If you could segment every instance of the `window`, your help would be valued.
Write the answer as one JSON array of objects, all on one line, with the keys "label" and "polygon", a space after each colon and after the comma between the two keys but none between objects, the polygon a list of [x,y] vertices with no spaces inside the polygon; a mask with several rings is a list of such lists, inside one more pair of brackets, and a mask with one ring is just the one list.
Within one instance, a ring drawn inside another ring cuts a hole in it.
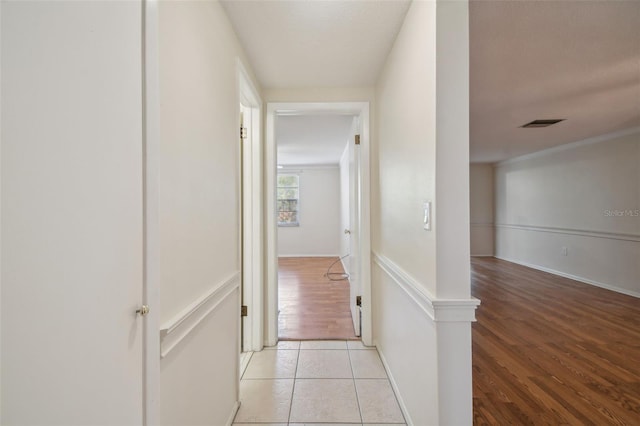
[{"label": "window", "polygon": [[279,174],[277,182],[277,196],[278,218],[278,226],[299,226],[298,209],[299,211],[299,176],[295,175]]}]

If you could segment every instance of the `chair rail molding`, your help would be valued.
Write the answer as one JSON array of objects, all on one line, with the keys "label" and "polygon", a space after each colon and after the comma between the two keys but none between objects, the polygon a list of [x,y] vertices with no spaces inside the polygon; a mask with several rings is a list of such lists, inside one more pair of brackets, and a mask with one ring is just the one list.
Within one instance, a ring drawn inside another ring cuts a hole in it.
[{"label": "chair rail molding", "polygon": [[160,329],[161,358],[165,357],[210,314],[230,295],[234,292],[239,289],[240,281],[240,272],[237,271],[188,306],[181,312],[172,319],[164,323]]},{"label": "chair rail molding", "polygon": [[479,299],[471,297],[467,299],[451,299],[437,298],[426,291],[424,287],[414,278],[392,261],[383,255],[373,252],[373,260],[414,302],[419,307],[435,322],[476,322],[475,311],[480,302]]},{"label": "chair rail molding", "polygon": [[585,230],[569,228],[555,227],[547,227],[530,225],[508,224],[494,224],[495,228],[502,229],[510,229],[535,232],[540,232],[561,234],[597,238],[640,242],[640,234],[616,233],[593,230]]}]

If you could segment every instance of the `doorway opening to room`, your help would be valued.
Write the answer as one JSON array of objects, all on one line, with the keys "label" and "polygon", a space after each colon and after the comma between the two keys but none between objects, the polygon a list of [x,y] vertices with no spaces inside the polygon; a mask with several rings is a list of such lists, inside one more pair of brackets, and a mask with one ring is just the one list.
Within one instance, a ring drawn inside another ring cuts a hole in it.
[{"label": "doorway opening to room", "polygon": [[356,339],[361,331],[355,329],[349,304],[350,292],[350,277],[347,264],[350,254],[350,247],[344,236],[349,226],[349,196],[351,192],[349,174],[349,144],[357,130],[357,118],[350,114],[302,114],[280,115],[276,125],[276,139],[278,162],[276,189],[277,206],[278,276],[278,339]]},{"label": "doorway opening to room", "polygon": [[[274,303],[274,318],[269,318],[269,306],[266,311],[276,339],[285,340],[335,339],[356,340],[363,336],[362,303],[365,285],[369,291],[369,277],[366,273],[366,286],[362,279],[363,258],[362,241],[365,233],[368,247],[368,214],[366,227],[362,227],[362,189],[369,184],[362,181],[363,163],[368,171],[368,148],[363,162],[362,142],[365,124],[368,128],[368,119],[359,108],[345,108],[344,104],[304,104],[302,109],[294,107],[284,108],[267,119],[267,150],[273,149],[273,165],[267,157],[267,172],[273,166],[273,220],[268,227],[273,227],[274,257],[266,262],[273,264],[273,281],[267,288],[268,296]],[[269,133],[273,136],[273,147],[269,143]]]}]

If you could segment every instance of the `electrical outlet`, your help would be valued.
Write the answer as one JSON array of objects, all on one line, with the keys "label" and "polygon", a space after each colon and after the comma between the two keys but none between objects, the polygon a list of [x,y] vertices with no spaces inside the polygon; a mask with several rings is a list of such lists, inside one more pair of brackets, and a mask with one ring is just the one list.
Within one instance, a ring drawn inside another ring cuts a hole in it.
[{"label": "electrical outlet", "polygon": [[568,256],[568,248],[566,247],[562,247],[561,250],[563,256]]}]

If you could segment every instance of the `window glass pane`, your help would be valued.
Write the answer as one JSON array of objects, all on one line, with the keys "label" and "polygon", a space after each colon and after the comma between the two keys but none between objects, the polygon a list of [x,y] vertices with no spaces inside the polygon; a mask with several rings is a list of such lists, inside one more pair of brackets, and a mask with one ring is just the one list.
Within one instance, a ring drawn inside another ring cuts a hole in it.
[{"label": "window glass pane", "polygon": [[279,175],[278,178],[278,187],[297,187],[298,185],[298,176],[296,175]]},{"label": "window glass pane", "polygon": [[279,224],[297,224],[298,222],[297,216],[297,212],[281,211],[278,216],[278,220]]},{"label": "window glass pane", "polygon": [[297,206],[298,200],[279,200],[278,203],[278,211],[287,211],[289,212],[298,210]]},{"label": "window glass pane", "polygon": [[299,197],[299,189],[297,188],[278,188],[277,191],[277,198],[280,199],[298,199]]},{"label": "window glass pane", "polygon": [[277,188],[277,198],[278,224],[284,226],[289,225],[298,226],[298,217],[299,179],[299,175],[278,175]]}]

